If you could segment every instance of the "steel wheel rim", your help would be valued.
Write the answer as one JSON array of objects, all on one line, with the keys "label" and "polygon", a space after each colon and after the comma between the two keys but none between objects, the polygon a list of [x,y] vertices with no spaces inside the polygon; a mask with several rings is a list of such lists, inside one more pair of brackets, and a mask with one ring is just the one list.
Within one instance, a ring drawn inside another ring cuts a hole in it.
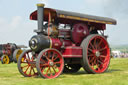
[{"label": "steel wheel rim", "polygon": [[87,56],[88,63],[90,67],[93,71],[97,73],[101,73],[105,71],[107,68],[109,64],[110,58],[110,50],[109,46],[107,42],[104,38],[100,36],[95,36],[97,37],[93,37],[89,42],[87,49],[87,54],[88,58]]},{"label": "steel wheel rim", "polygon": [[17,62],[20,62],[20,70],[23,72],[21,72],[25,77],[29,77],[36,76],[38,75],[36,69],[36,67],[35,63],[36,63],[34,58],[32,54],[32,56],[29,55],[31,55],[31,51],[28,51],[24,53],[22,57],[19,58],[21,59]]},{"label": "steel wheel rim", "polygon": [[64,63],[63,58],[59,52],[55,50],[51,49],[48,50],[47,49],[44,53],[43,51],[43,54],[40,58],[39,66],[40,68],[41,75],[45,78],[49,78],[49,79],[58,77],[61,73],[63,71]]}]

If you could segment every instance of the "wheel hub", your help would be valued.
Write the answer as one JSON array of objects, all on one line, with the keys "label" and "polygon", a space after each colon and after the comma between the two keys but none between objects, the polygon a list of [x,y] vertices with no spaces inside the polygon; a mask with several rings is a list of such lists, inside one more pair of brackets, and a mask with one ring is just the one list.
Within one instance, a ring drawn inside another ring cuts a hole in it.
[{"label": "wheel hub", "polygon": [[53,66],[54,64],[51,60],[49,63],[50,66]]},{"label": "wheel hub", "polygon": [[98,51],[96,51],[95,54],[96,57],[100,57],[100,52]]}]

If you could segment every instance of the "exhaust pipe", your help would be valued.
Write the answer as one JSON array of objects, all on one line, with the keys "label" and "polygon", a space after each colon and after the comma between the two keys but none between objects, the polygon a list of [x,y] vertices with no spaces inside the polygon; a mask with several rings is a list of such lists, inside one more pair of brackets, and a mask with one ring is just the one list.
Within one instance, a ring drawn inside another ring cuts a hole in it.
[{"label": "exhaust pipe", "polygon": [[43,33],[43,28],[44,16],[44,6],[46,5],[42,4],[37,4],[37,13],[38,25],[38,30],[35,31],[39,34],[42,33]]}]

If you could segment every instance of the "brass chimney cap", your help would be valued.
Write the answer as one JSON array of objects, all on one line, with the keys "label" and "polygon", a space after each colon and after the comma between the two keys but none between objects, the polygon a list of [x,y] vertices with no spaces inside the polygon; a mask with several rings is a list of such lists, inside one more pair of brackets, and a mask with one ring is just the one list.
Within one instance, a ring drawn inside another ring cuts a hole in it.
[{"label": "brass chimney cap", "polygon": [[44,7],[46,5],[44,4],[40,4],[42,3],[36,5],[39,7]]}]

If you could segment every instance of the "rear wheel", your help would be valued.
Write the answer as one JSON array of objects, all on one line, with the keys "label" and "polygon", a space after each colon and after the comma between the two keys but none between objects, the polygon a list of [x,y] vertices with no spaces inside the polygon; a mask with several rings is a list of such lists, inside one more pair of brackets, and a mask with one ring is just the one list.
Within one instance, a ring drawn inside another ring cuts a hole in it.
[{"label": "rear wheel", "polygon": [[38,57],[36,62],[36,66],[37,70],[41,77],[51,79],[52,78],[56,78],[57,77],[62,73],[64,65],[64,61],[62,56],[60,52],[55,49],[46,49],[42,51],[41,51]]},{"label": "rear wheel", "polygon": [[16,64],[17,62],[19,57],[23,51],[20,49],[16,49],[13,54],[13,59]]},{"label": "rear wheel", "polygon": [[65,63],[63,72],[66,73],[74,73],[79,71],[81,67],[81,64],[66,64]]},{"label": "rear wheel", "polygon": [[27,50],[23,51],[23,52],[18,59],[17,65],[18,63],[18,69],[21,74],[25,77],[30,77],[39,75],[37,73],[36,67],[35,63],[36,65],[36,60],[35,62],[36,58],[35,55],[34,57],[31,50]]},{"label": "rear wheel", "polygon": [[10,59],[8,55],[4,54],[3,56],[2,54],[1,60],[2,64],[9,64],[10,63]]},{"label": "rear wheel", "polygon": [[86,71],[89,73],[102,73],[106,71],[109,65],[110,59],[110,49],[108,44],[106,40],[103,36],[95,34],[91,34],[93,35],[90,35],[86,38],[84,39],[81,45],[81,46],[83,49],[83,67],[85,70]]}]

